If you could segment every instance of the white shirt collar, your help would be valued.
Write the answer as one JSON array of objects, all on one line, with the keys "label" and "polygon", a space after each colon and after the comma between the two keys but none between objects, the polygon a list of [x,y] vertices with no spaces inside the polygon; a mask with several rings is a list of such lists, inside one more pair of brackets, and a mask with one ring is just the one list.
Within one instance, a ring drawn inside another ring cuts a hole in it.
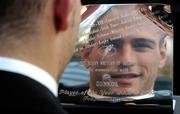
[{"label": "white shirt collar", "polygon": [[35,80],[46,87],[57,97],[58,95],[58,86],[56,82],[49,73],[38,67],[32,64],[28,63],[24,61],[18,60],[13,58],[3,57],[0,56],[0,70],[16,73],[22,74],[22,75],[30,78]]},{"label": "white shirt collar", "polygon": [[121,97],[116,97],[104,96],[95,94],[95,92],[93,92],[93,91],[89,89],[87,93],[88,95],[96,99],[96,100],[103,101],[115,102],[124,101],[130,101],[143,99],[150,98],[155,96],[154,93],[153,89],[150,93],[144,95],[136,96]]}]

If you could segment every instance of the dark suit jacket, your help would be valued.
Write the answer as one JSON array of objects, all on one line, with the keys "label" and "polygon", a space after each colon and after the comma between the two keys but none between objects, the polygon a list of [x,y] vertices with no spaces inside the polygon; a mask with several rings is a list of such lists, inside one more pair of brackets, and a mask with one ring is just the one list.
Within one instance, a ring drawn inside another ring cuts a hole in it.
[{"label": "dark suit jacket", "polygon": [[47,88],[36,81],[27,77],[23,76],[19,74],[9,72],[1,71],[0,72],[0,113],[2,114],[2,111],[5,111],[5,113],[10,112],[16,112],[25,114],[30,113],[32,114],[38,112],[39,114],[43,113],[56,114],[66,114],[66,113],[62,108],[59,101]]}]

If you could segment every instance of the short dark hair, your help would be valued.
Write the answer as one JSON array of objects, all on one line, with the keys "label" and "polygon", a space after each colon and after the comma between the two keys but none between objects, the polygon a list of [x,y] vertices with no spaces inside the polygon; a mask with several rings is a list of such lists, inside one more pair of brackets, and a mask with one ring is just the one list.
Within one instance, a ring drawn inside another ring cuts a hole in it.
[{"label": "short dark hair", "polygon": [[45,4],[47,0],[0,0],[0,40],[5,37],[7,37],[10,35],[17,35],[15,36],[24,35],[28,35],[28,31],[32,31],[32,29],[36,29],[32,26],[37,24],[35,24],[37,18],[43,10],[45,8]]}]

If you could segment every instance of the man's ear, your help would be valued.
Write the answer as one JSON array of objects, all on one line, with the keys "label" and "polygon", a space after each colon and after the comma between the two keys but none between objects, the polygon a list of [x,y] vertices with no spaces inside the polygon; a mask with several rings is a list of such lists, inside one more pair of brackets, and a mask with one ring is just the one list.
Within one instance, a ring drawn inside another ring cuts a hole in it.
[{"label": "man's ear", "polygon": [[67,29],[68,27],[68,16],[71,10],[72,6],[72,1],[74,0],[55,0],[54,9],[55,7],[54,11],[55,15],[55,22],[56,30],[59,31],[59,30],[63,31]]},{"label": "man's ear", "polygon": [[167,42],[166,42],[162,44],[160,48],[160,61],[159,68],[161,69],[165,66],[167,58]]}]

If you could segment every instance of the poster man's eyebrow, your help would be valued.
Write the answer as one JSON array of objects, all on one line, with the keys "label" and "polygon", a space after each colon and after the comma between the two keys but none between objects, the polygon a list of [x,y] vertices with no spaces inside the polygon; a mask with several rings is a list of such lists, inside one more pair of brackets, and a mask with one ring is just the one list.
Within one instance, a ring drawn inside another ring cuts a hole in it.
[{"label": "poster man's eyebrow", "polygon": [[111,38],[107,39],[101,40],[98,42],[103,42],[98,45],[100,46],[104,46],[112,44],[117,45],[119,45],[123,43],[123,39],[121,38]]}]

